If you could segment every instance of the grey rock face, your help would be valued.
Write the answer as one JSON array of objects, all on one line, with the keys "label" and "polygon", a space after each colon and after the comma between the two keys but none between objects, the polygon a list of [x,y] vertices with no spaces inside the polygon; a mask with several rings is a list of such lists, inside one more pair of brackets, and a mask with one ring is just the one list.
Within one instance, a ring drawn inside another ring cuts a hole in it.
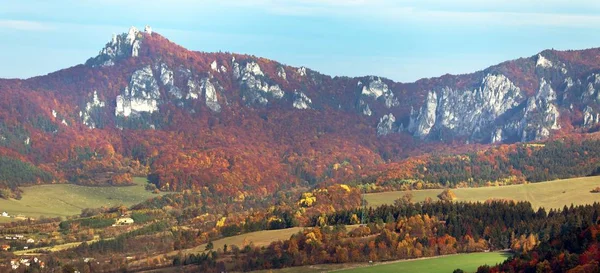
[{"label": "grey rock face", "polygon": [[[110,66],[114,65],[116,60],[128,57],[136,57],[138,56],[141,43],[141,37],[140,32],[136,27],[131,27],[128,32],[118,35],[114,35],[109,43],[108,42],[95,58],[89,59],[86,63],[87,65],[96,66]],[[150,29],[149,33],[151,33]]]},{"label": "grey rock face", "polygon": [[378,124],[377,125],[377,135],[380,136],[384,136],[398,131],[397,127],[395,123],[396,119],[392,113],[384,115],[381,119],[380,119]]},{"label": "grey rock face", "polygon": [[151,67],[149,65],[139,70],[135,71],[131,77],[130,83],[116,99],[116,105],[115,114],[116,116],[127,117],[131,115],[136,115],[142,113],[150,113],[158,111],[158,101],[160,98],[160,91],[156,80],[153,74]]},{"label": "grey rock face", "polygon": [[381,78],[371,76],[365,84],[359,81],[358,86],[361,91],[361,96],[359,104],[360,109],[359,110],[363,112],[364,115],[371,116],[371,110],[368,103],[369,99],[370,98],[376,101],[382,101],[386,108],[390,109],[391,108],[399,105],[400,103],[386,83],[381,80]]},{"label": "grey rock face", "polygon": [[294,96],[293,107],[297,109],[310,109],[312,104],[312,100],[302,92],[296,91],[294,94]]},{"label": "grey rock face", "polygon": [[175,85],[174,77],[174,73],[173,71],[169,69],[167,65],[161,62],[160,67],[160,78],[161,82],[166,89],[168,93],[169,93],[178,99],[182,99],[183,97],[182,91],[176,86]]},{"label": "grey rock face", "polygon": [[[92,98],[86,104],[85,109],[79,112],[79,115],[82,119],[82,121],[88,128],[93,129],[97,127],[98,119],[97,121],[95,115],[101,111],[105,106],[105,102],[100,100],[98,96],[96,89],[93,93]],[[52,114],[56,117],[54,110]]]},{"label": "grey rock face", "polygon": [[287,75],[283,67],[278,67],[277,70],[277,75],[281,78],[285,80],[287,80]]},{"label": "grey rock face", "polygon": [[481,133],[493,125],[497,118],[520,104],[524,97],[520,89],[502,74],[495,75],[487,74],[483,79],[479,87],[472,90],[456,90],[449,87],[444,87],[438,92],[430,91],[423,107],[418,111],[412,111],[408,130],[416,136],[421,137],[427,137],[432,130],[447,130],[458,136],[483,137]]},{"label": "grey rock face", "polygon": [[188,93],[185,99],[198,99],[204,96],[204,100],[208,108],[214,112],[221,112],[221,106],[218,100],[217,89],[219,88],[213,84],[209,78],[202,78],[199,83],[189,78],[187,85],[188,89]]},{"label": "grey rock face", "polygon": [[248,62],[243,65],[241,65],[234,61],[233,64],[233,75],[240,83],[242,94],[242,99],[248,104],[256,104],[264,106],[269,102],[269,98],[280,99],[286,94],[277,84],[271,84],[266,80],[268,79],[264,74],[258,64],[254,62]]},{"label": "grey rock face", "polygon": [[491,143],[501,143],[503,140],[503,130],[501,128],[497,128],[493,133],[491,137]]},{"label": "grey rock face", "polygon": [[542,78],[541,80],[539,89],[535,96],[528,99],[526,107],[522,113],[522,118],[519,125],[520,131],[521,141],[543,140],[549,136],[551,131],[560,129],[559,120],[560,113],[555,103],[557,96],[555,92],[547,81]]},{"label": "grey rock face", "polygon": [[600,114],[594,111],[592,107],[588,106],[586,106],[583,112],[583,126],[586,127],[590,127],[599,123],[600,121]]}]

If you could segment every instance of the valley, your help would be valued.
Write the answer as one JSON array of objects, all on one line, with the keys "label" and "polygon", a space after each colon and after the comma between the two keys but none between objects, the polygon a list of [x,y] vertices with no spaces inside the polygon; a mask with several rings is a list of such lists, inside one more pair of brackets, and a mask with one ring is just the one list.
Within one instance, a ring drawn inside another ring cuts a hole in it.
[{"label": "valley", "polygon": [[[460,267],[468,271],[489,272],[488,263],[496,271],[561,272],[577,268],[589,273],[599,271],[600,194],[600,176],[600,48],[573,50],[545,50],[523,58],[506,61],[469,74],[447,75],[404,83],[376,76],[349,77],[329,76],[306,67],[295,67],[257,56],[225,52],[201,52],[186,49],[146,26],[142,32],[135,27],[115,36],[84,63],[41,76],[25,79],[0,79],[0,209],[10,216],[0,218],[0,273],[10,269],[20,272],[120,272],[168,269],[184,272],[240,272],[281,269],[283,273],[316,270],[444,272]],[[361,205],[363,192],[368,205],[365,210]]]}]

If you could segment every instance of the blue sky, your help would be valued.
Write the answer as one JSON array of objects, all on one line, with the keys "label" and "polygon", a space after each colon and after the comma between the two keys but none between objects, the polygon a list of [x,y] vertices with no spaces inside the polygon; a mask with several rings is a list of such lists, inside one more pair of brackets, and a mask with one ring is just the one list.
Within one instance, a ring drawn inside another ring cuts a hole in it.
[{"label": "blue sky", "polygon": [[592,0],[561,1],[557,0],[533,1],[463,0],[456,1],[442,0],[286,0],[173,0],[169,1],[147,0],[65,0],[61,1],[1,0],[0,17],[0,78],[24,78],[44,74],[84,62],[98,52],[114,33],[126,32],[131,25],[142,29],[146,24],[171,40],[189,49],[204,51],[225,51],[251,54],[276,60],[294,66],[305,66],[329,75],[354,76],[377,75],[404,82],[450,73],[455,74],[473,72],[505,60],[530,56],[544,49],[580,49],[600,46],[600,1]]}]

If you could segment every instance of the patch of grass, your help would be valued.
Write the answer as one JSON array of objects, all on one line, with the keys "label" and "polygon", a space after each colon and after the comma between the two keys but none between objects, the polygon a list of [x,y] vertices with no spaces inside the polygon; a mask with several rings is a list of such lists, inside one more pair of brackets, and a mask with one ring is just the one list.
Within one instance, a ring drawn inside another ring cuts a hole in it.
[{"label": "patch of grass", "polygon": [[383,273],[390,272],[413,272],[436,273],[447,273],[459,268],[467,272],[475,272],[479,266],[486,264],[492,266],[502,262],[509,258],[511,254],[504,252],[491,252],[487,253],[478,253],[460,254],[440,257],[436,257],[413,260],[407,260],[381,264],[381,265],[376,264],[338,271],[341,272],[353,273],[372,272],[379,272]]},{"label": "patch of grass", "polygon": [[[590,204],[596,202],[600,202],[600,195],[591,193],[590,190],[600,185],[600,177],[587,177],[567,179],[545,182],[506,186],[493,187],[471,188],[451,189],[457,196],[455,201],[460,202],[460,201],[473,202],[478,201],[482,202],[490,198],[503,199],[510,199],[518,201],[527,201],[531,203],[534,208],[543,207],[547,209],[554,208],[562,208],[565,206]],[[393,204],[395,200],[403,196],[407,192],[401,191],[387,192],[366,194],[365,198],[369,205],[375,207],[384,204]],[[414,201],[422,201],[429,197],[434,200],[438,200],[437,195],[444,191],[441,189],[434,190],[415,190],[411,191]]]},{"label": "patch of grass", "polygon": [[104,206],[109,207],[120,205],[130,206],[144,201],[156,195],[144,189],[148,179],[141,177],[133,178],[134,186],[114,187],[93,187],[68,184],[40,185],[28,187],[22,187],[23,192],[21,200],[9,199],[11,200],[0,199],[0,211],[5,211],[12,215],[23,215],[29,217],[39,218],[40,216],[51,217],[62,217],[80,214],[83,208],[96,208]]}]

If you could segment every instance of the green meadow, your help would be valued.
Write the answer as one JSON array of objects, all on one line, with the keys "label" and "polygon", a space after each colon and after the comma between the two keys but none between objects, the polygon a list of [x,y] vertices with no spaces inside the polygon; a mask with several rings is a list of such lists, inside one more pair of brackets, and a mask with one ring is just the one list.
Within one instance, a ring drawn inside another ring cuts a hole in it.
[{"label": "green meadow", "polygon": [[[0,212],[5,211],[12,216],[21,215],[27,217],[39,218],[40,216],[51,217],[62,217],[80,214],[82,209],[87,208],[98,208],[103,206],[110,207],[120,205],[130,206],[146,200],[157,195],[145,190],[145,186],[147,182],[146,178],[136,177],[134,180],[135,185],[131,186],[117,187],[96,187],[82,186],[71,184],[62,184],[40,185],[26,187],[22,187],[23,192],[21,200],[9,199],[0,199]],[[0,222],[4,222],[15,218],[0,217]]]}]

